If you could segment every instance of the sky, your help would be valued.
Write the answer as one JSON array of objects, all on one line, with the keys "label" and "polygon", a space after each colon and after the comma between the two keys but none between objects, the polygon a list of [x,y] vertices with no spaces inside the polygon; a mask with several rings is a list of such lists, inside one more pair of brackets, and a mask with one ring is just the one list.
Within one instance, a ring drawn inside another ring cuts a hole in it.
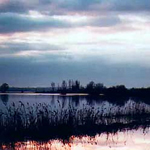
[{"label": "sky", "polygon": [[0,84],[5,82],[12,86],[50,86],[52,81],[58,83],[62,81],[71,79],[76,80],[80,80],[82,84],[84,84],[92,80],[96,82],[104,83],[105,86],[119,85],[123,84],[127,87],[150,87],[150,0],[68,0],[0,0]]}]

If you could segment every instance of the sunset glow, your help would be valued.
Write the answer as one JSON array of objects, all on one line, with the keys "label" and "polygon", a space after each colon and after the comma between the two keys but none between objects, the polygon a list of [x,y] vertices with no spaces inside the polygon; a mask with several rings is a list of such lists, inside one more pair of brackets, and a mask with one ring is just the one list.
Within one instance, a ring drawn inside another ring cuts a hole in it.
[{"label": "sunset glow", "polygon": [[[46,143],[42,143],[33,141],[23,142],[19,142],[15,144],[15,150],[43,150],[47,149],[52,150],[93,150],[100,150],[98,149],[105,150],[111,149],[116,150],[141,150],[141,149],[145,150],[149,150],[148,147],[150,147],[150,130],[148,129],[147,128],[144,132],[146,133],[143,133],[143,129],[139,129],[139,130],[120,132],[119,132],[116,134],[104,134],[98,135],[94,137],[73,137],[75,136],[70,137],[70,139],[69,143],[63,143],[62,141],[56,140],[52,140]],[[4,146],[3,146],[4,150],[8,147]]]}]

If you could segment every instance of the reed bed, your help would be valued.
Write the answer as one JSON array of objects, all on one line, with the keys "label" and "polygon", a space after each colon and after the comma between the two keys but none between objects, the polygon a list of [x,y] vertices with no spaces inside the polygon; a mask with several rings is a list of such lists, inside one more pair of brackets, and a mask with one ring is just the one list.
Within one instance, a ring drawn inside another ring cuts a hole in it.
[{"label": "reed bed", "polygon": [[84,105],[79,109],[69,104],[68,108],[63,108],[59,100],[57,109],[52,107],[48,104],[42,103],[30,105],[29,103],[25,104],[21,102],[17,106],[14,102],[12,105],[8,106],[3,110],[0,111],[0,143],[12,141],[37,140],[62,139],[68,139],[73,135],[94,135],[99,134],[104,132],[107,133],[111,132],[112,133],[116,132],[120,130],[131,129],[135,129],[141,127],[145,128],[150,126],[150,109],[144,105],[140,103],[133,103],[129,106],[123,108],[115,106],[110,107],[106,110],[105,106],[98,108],[92,107],[88,105]]}]

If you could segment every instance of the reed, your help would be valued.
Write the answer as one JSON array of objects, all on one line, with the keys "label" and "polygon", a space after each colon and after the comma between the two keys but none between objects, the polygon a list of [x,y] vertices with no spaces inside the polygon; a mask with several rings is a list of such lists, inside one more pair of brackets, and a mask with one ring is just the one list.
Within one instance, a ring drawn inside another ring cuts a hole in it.
[{"label": "reed", "polygon": [[83,105],[80,109],[73,106],[69,104],[68,108],[64,108],[58,100],[58,104],[57,108],[52,107],[48,104],[42,103],[30,105],[29,103],[25,104],[19,101],[19,105],[13,104],[0,111],[0,143],[12,141],[37,140],[62,139],[69,139],[70,136],[75,135],[96,135],[96,134],[111,132],[111,133],[126,129],[135,129],[142,126],[144,128],[149,127],[150,123],[150,109],[143,105],[139,103],[134,103],[127,107],[122,108],[118,106],[113,106],[106,110],[105,106],[98,108],[92,107],[88,105]]}]

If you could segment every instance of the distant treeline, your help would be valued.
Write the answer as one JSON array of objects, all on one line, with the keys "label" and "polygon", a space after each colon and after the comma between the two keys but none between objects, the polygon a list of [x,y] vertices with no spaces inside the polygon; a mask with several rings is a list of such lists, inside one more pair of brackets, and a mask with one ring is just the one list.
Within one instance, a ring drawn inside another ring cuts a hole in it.
[{"label": "distant treeline", "polygon": [[126,85],[118,85],[110,87],[106,87],[103,83],[96,83],[92,81],[85,85],[82,85],[80,81],[76,80],[75,81],[71,80],[67,81],[63,80],[61,84],[57,84],[54,82],[51,83],[49,87],[45,88],[37,87],[38,88],[33,88],[27,87],[27,88],[9,87],[10,86],[6,83],[2,84],[0,90],[1,88],[1,92],[22,92],[22,93],[26,92],[45,93],[59,93],[63,94],[72,93],[86,93],[91,95],[95,95],[108,96],[106,97],[113,96],[126,96],[131,97],[129,96],[137,97],[135,96],[141,97],[139,96],[145,97],[149,97],[150,95],[150,87],[146,88],[133,88],[129,89],[124,86]]}]

